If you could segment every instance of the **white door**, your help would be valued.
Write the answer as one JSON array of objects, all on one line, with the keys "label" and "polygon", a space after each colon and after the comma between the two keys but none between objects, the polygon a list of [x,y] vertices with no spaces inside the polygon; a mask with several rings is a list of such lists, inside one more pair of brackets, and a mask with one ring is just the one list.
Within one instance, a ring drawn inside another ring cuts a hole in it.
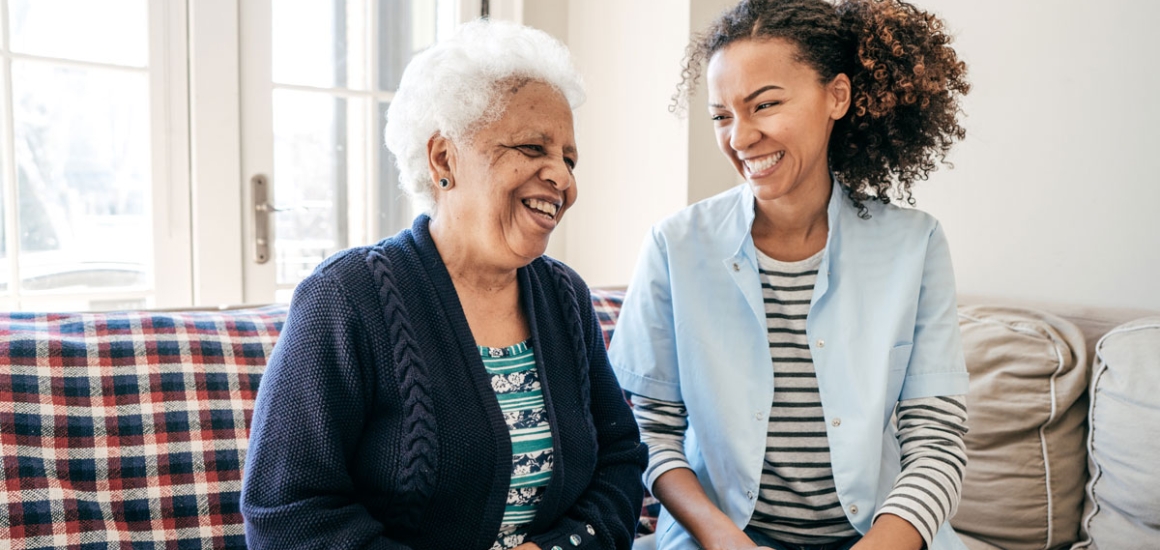
[{"label": "white door", "polygon": [[404,67],[414,53],[432,44],[440,32],[450,31],[458,21],[479,13],[461,0],[247,0],[240,3],[240,47],[242,155],[245,302],[288,301],[295,285],[326,257],[344,248],[375,242],[409,226],[414,216],[409,203],[397,186],[398,173],[381,137],[385,115]]}]

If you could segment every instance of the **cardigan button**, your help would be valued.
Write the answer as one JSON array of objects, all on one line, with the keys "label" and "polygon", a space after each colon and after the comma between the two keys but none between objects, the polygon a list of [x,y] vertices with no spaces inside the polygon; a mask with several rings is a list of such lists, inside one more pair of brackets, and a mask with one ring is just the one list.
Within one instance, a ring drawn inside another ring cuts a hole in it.
[{"label": "cardigan button", "polygon": [[560,546],[556,545],[557,546],[553,546],[550,550],[563,550]]},{"label": "cardigan button", "polygon": [[589,535],[594,536],[596,535],[596,532],[594,528],[591,524],[586,524],[586,531],[587,531]]},{"label": "cardigan button", "polygon": [[578,546],[582,543],[582,538],[577,534],[572,534],[569,538],[570,543],[574,546]]}]

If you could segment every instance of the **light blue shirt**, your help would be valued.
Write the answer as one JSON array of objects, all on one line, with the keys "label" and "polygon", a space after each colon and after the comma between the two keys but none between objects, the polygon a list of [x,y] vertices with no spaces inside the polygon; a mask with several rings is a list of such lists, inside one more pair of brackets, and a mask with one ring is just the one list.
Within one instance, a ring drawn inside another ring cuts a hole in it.
[{"label": "light blue shirt", "polygon": [[[739,527],[748,526],[759,492],[774,383],[756,251],[751,234],[756,202],[747,183],[686,208],[654,226],[643,247],[608,353],[623,389],[659,400],[682,401],[688,411],[687,458],[710,499]],[[837,495],[852,526],[865,534],[900,472],[900,449],[891,417],[898,400],[967,393],[968,383],[957,318],[954,277],[947,242],[938,221],[924,212],[866,201],[870,219],[862,219],[840,185],[834,184],[828,207],[829,231],[807,319],[807,330],[824,412]],[[664,511],[657,527],[659,548],[698,548],[692,537]],[[966,548],[946,523],[935,538],[930,550]]]}]

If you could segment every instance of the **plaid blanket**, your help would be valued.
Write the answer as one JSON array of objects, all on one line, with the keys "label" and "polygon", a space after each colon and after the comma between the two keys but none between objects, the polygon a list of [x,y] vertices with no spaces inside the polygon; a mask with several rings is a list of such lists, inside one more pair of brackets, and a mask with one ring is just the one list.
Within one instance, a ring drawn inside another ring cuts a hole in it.
[{"label": "plaid blanket", "polygon": [[39,548],[122,549],[157,548],[245,548],[239,499],[250,417],[261,374],[285,319],[286,307],[273,307],[206,313],[2,314],[0,320],[0,454],[3,458],[0,524],[0,546],[17,550]]},{"label": "plaid blanket", "polygon": [[[604,337],[606,347],[610,344],[623,302],[625,292],[621,290],[592,289],[592,303]],[[642,510],[637,527],[637,536],[654,533],[661,506],[659,502],[646,488]],[[626,397],[631,405],[631,395],[626,393]]]},{"label": "plaid blanket", "polygon": [[[216,312],[129,312],[54,314],[0,313],[0,548],[16,550],[51,548],[100,549],[245,549],[239,498],[251,415],[261,375],[287,315],[285,305]],[[592,300],[607,344],[611,339],[625,292],[593,289]],[[659,504],[647,494],[638,534],[652,533]]]}]

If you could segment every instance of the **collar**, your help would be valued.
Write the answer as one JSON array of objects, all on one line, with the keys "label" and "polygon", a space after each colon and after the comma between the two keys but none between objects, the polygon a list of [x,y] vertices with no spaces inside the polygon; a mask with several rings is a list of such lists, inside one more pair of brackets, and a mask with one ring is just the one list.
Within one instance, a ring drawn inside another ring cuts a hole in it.
[{"label": "collar", "polygon": [[[728,263],[742,261],[747,262],[755,271],[757,267],[756,249],[752,238],[752,226],[755,219],[756,200],[749,183],[744,183],[733,207],[727,216],[723,229],[726,233],[728,241],[737,243],[732,254],[722,260]],[[837,179],[832,177],[831,194],[827,207],[828,229],[823,262],[831,255],[835,241],[834,236],[838,231],[841,210],[844,197],[844,186]]]},{"label": "collar", "polygon": [[[749,304],[759,323],[765,323],[765,311],[760,282],[757,255],[751,232],[755,216],[755,198],[749,185],[744,183],[736,202],[726,217],[722,227],[726,232],[726,242],[738,242],[734,254],[724,259],[723,264]],[[831,273],[838,243],[839,223],[844,196],[842,184],[832,177],[831,194],[827,209],[829,227],[810,307],[825,296],[831,284]]]}]

